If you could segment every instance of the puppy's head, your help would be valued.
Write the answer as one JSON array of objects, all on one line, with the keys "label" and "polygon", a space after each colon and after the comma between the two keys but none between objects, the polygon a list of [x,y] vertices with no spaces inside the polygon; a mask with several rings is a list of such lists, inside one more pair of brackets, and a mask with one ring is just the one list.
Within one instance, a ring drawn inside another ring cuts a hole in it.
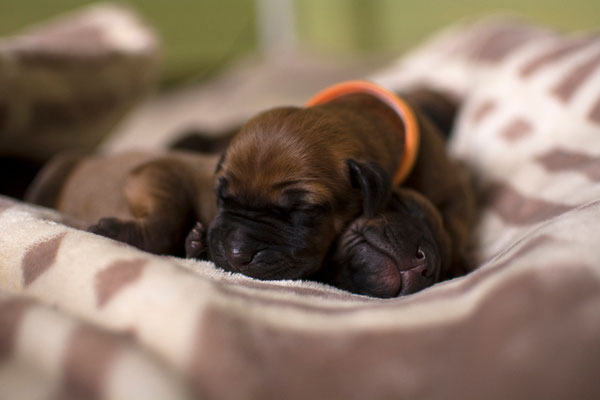
[{"label": "puppy's head", "polygon": [[351,220],[362,211],[373,215],[388,201],[391,190],[390,177],[378,164],[364,162],[351,158],[357,144],[352,143],[350,130],[357,129],[350,124],[318,109],[278,108],[261,114],[249,121],[232,141],[216,170],[216,188],[218,213],[208,232],[208,242],[211,259],[221,268],[261,279],[296,279],[306,277],[318,270],[333,241]]},{"label": "puppy's head", "polygon": [[362,216],[353,221],[341,235],[328,261],[327,281],[336,286],[355,293],[384,298],[395,297],[414,293],[439,281],[443,275],[451,256],[450,238],[443,226],[441,216],[435,207],[424,197],[413,191],[403,189],[395,191],[389,204],[383,212],[373,217]]}]

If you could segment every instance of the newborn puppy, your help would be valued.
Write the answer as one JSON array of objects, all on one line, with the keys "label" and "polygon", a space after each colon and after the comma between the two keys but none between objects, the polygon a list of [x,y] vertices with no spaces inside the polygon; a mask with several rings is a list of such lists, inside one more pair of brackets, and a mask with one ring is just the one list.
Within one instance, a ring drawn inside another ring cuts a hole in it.
[{"label": "newborn puppy", "polygon": [[395,191],[390,202],[384,211],[372,217],[361,216],[353,221],[340,236],[326,262],[325,275],[320,280],[350,292],[375,297],[388,298],[411,294],[430,286],[445,278],[451,258],[451,239],[443,224],[441,215],[426,198],[412,190],[402,189]]},{"label": "newborn puppy", "polygon": [[[440,211],[456,250],[448,268],[460,268],[471,222],[472,204],[469,192],[457,166],[447,155],[443,136],[438,129],[418,107],[423,98],[429,105],[430,99],[415,92],[405,94],[402,108],[399,112],[394,94],[381,95],[381,88],[372,90],[372,85],[367,84],[341,93],[338,87],[325,91],[303,108],[289,107],[278,108],[261,113],[245,124],[231,142],[217,168],[216,187],[218,213],[208,232],[208,245],[211,258],[219,267],[260,279],[295,279],[311,277],[318,272],[333,243],[353,219],[360,215],[370,218],[380,213],[387,205],[392,188],[401,184],[422,194]],[[413,141],[416,129],[420,132],[420,142],[416,147]]]},{"label": "newborn puppy", "polygon": [[213,177],[219,155],[213,156],[172,151],[162,154],[131,152],[113,155],[101,155],[83,156],[65,154],[57,156],[46,165],[29,188],[26,198],[29,202],[53,208],[82,222],[80,228],[87,227],[89,231],[130,244],[146,251],[158,254],[183,255],[186,236],[196,220],[201,226],[208,226],[216,213],[216,204],[213,191]]}]

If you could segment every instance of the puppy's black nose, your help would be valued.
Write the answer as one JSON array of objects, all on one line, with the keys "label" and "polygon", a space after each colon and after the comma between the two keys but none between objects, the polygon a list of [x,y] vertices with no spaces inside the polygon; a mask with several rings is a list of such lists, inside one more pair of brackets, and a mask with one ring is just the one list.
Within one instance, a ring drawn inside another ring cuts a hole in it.
[{"label": "puppy's black nose", "polygon": [[225,255],[229,265],[234,270],[240,272],[251,262],[256,252],[254,247],[251,243],[250,239],[242,230],[236,230],[231,232],[228,238],[228,241],[225,246]]},{"label": "puppy's black nose", "polygon": [[229,249],[226,254],[229,265],[239,271],[246,266],[251,262],[254,256],[254,252],[248,249],[241,246],[232,245]]}]

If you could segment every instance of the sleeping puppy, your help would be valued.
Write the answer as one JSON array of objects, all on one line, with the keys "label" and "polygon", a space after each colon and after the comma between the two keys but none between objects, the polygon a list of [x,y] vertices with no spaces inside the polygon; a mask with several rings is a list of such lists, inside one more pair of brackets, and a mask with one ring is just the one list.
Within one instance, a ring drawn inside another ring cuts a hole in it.
[{"label": "sleeping puppy", "polygon": [[[466,188],[455,165],[446,157],[443,139],[437,129],[418,109],[419,96],[408,93],[404,98],[410,103],[411,94],[417,107],[405,109],[402,116],[389,98],[362,89],[333,99],[321,100],[306,108],[284,107],[262,113],[248,122],[235,137],[217,165],[216,186],[218,213],[208,233],[208,245],[211,258],[225,269],[264,279],[306,278],[318,270],[333,242],[351,221],[361,213],[368,217],[376,215],[389,201],[392,186],[405,179],[404,184],[421,192],[439,208],[457,251],[453,253],[453,261],[459,261],[469,224],[469,203]],[[188,154],[172,154],[163,156],[136,154],[104,159],[82,159],[65,157],[49,165],[34,183],[27,197],[30,202],[54,207],[67,214],[94,222],[89,230],[158,254],[180,254],[186,234],[197,219],[205,226],[213,219],[215,199],[210,189],[215,158]],[[421,140],[416,153],[405,152],[414,137],[415,125],[419,128]]]},{"label": "sleeping puppy", "polygon": [[[346,91],[336,87],[321,94],[305,108],[283,107],[261,113],[245,124],[231,142],[217,168],[216,183],[218,213],[208,232],[208,247],[212,260],[221,268],[261,279],[290,279],[309,278],[317,273],[333,243],[353,219],[360,215],[371,218],[380,213],[388,203],[393,188],[401,185],[416,190],[428,199],[440,212],[452,241],[453,250],[447,269],[460,273],[472,216],[472,202],[469,191],[456,164],[447,157],[443,135],[419,108],[422,100],[429,104],[431,100],[417,91],[403,95],[403,109],[399,111],[392,94],[381,95],[382,88],[372,90],[374,85],[362,82]],[[416,147],[411,142],[417,129],[420,133],[420,142]]]},{"label": "sleeping puppy", "polygon": [[345,230],[338,239],[328,258],[320,280],[342,289],[355,293],[375,297],[388,298],[411,294],[430,286],[444,279],[451,257],[451,239],[444,226],[440,213],[426,198],[414,191],[406,189],[399,189],[394,192],[388,206],[378,215],[371,217],[362,216],[354,220]]},{"label": "sleeping puppy", "polygon": [[213,175],[219,156],[202,155],[183,152],[170,152],[163,154],[156,154],[140,152],[128,152],[123,154],[86,156],[67,154],[57,156],[46,165],[31,185],[26,196],[26,201],[53,208],[80,221],[79,228],[130,244],[146,251],[158,254],[183,255],[185,238],[195,221],[208,226],[216,213],[216,203],[213,191]]},{"label": "sleeping puppy", "polygon": [[[336,241],[325,261],[326,267],[311,278],[350,292],[374,297],[389,298],[412,294],[447,278],[448,265],[451,259],[451,239],[443,224],[442,217],[436,208],[424,197],[415,191],[407,189],[396,189],[390,201],[382,212],[372,217],[360,216],[351,222]],[[190,258],[204,259],[207,255],[206,234],[206,227],[198,222],[186,239],[186,255]]]}]

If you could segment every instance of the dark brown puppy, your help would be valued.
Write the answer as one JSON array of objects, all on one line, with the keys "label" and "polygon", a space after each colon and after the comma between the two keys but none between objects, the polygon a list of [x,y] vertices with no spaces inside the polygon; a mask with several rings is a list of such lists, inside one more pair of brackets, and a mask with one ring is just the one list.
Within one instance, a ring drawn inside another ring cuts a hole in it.
[{"label": "dark brown puppy", "polygon": [[217,211],[213,188],[213,176],[219,157],[181,152],[171,152],[164,154],[154,154],[138,152],[129,152],[124,154],[110,155],[80,156],[64,155],[56,157],[39,174],[29,189],[26,201],[54,208],[81,221],[92,232],[133,245],[143,250],[158,254],[183,255],[185,238],[195,221],[208,226]]},{"label": "dark brown puppy", "polygon": [[[447,278],[448,265],[451,260],[451,239],[443,224],[441,215],[431,202],[415,191],[407,189],[396,189],[384,211],[372,217],[361,216],[352,221],[336,241],[325,262],[325,267],[314,278],[320,281],[350,292],[374,297],[389,298],[412,294]],[[206,257],[206,241],[205,226],[199,223],[193,228],[186,241],[186,257],[202,259]]]},{"label": "dark brown puppy", "polygon": [[326,261],[321,280],[332,285],[354,293],[383,298],[395,297],[414,293],[445,279],[451,259],[451,239],[443,224],[442,217],[436,208],[426,198],[414,191],[406,189],[399,189],[394,192],[388,205],[385,210],[373,217],[362,216],[354,220],[340,236]]},{"label": "dark brown puppy", "polygon": [[[262,279],[293,279],[310,277],[318,271],[333,243],[352,220],[361,214],[369,218],[377,214],[387,205],[391,191],[390,177],[395,174],[404,150],[404,125],[394,110],[371,94],[351,94],[321,105],[306,108],[286,107],[267,111],[250,120],[233,139],[217,169],[217,191],[218,213],[208,233],[208,244],[212,260],[222,268]],[[439,209],[453,242],[450,266],[459,275],[471,222],[472,204],[469,192],[458,168],[447,156],[443,136],[438,129],[419,109],[420,92],[405,94],[404,99],[413,105],[421,133],[421,142],[415,166],[403,185],[421,193]]]}]

